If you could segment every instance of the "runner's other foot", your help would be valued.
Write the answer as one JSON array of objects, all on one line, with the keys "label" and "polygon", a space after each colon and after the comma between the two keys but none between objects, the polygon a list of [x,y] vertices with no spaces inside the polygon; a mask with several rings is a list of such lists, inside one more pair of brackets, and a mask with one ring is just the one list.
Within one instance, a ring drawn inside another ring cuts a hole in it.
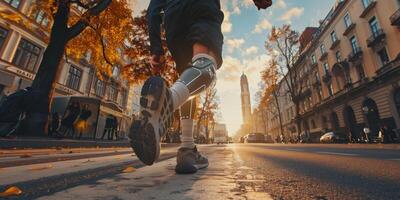
[{"label": "runner's other foot", "polygon": [[171,96],[171,93],[167,87],[165,81],[160,77],[150,77],[144,84],[142,89],[140,102],[141,108],[139,119],[134,121],[131,127],[129,136],[131,140],[131,145],[135,153],[142,162],[147,165],[151,165],[158,159],[160,152],[160,138],[165,135],[166,132],[172,123],[173,119],[173,104]]},{"label": "runner's other foot", "polygon": [[176,173],[181,174],[190,174],[195,173],[200,169],[202,169],[208,167],[209,163],[208,164],[208,159],[197,151],[197,147],[193,148],[195,149],[187,148],[181,148],[178,150],[177,159],[177,164],[175,169]]}]

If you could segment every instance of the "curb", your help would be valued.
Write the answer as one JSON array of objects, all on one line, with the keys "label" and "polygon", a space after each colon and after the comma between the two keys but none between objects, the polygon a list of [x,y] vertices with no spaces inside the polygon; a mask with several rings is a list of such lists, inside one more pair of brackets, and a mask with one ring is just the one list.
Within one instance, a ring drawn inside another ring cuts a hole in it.
[{"label": "curb", "polygon": [[[16,139],[0,139],[0,149],[37,149],[60,148],[117,148],[115,147],[124,148],[130,148],[129,140],[116,141],[112,141],[90,140],[83,140],[61,139],[37,138],[31,138],[27,139],[23,138]],[[174,147],[180,144],[164,144],[163,142],[162,147]]]}]

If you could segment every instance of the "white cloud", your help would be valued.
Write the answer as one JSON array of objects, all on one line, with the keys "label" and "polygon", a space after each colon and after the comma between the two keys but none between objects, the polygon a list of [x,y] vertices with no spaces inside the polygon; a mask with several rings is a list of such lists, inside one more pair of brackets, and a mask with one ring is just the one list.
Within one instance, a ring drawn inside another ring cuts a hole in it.
[{"label": "white cloud", "polygon": [[302,7],[295,7],[288,10],[288,11],[283,14],[280,18],[281,20],[286,21],[290,23],[292,18],[294,17],[298,17],[302,15],[304,12],[304,8]]},{"label": "white cloud", "polygon": [[254,46],[252,46],[248,48],[244,51],[245,56],[246,55],[253,55],[258,53],[258,47]]},{"label": "white cloud", "polygon": [[230,20],[230,12],[227,10],[223,9],[224,15],[225,16],[222,24],[222,32],[225,33],[230,33],[232,30],[232,24]]},{"label": "white cloud", "polygon": [[272,28],[272,24],[266,19],[261,20],[258,24],[256,24],[254,29],[253,32],[254,33],[260,33],[264,30],[267,30]]},{"label": "white cloud", "polygon": [[228,39],[226,42],[226,43],[228,47],[228,52],[231,53],[236,49],[240,49],[245,42],[246,41],[242,38],[235,38],[233,39]]},{"label": "white cloud", "polygon": [[287,5],[285,1],[283,0],[278,0],[275,2],[275,6],[278,8],[283,8],[287,7]]}]

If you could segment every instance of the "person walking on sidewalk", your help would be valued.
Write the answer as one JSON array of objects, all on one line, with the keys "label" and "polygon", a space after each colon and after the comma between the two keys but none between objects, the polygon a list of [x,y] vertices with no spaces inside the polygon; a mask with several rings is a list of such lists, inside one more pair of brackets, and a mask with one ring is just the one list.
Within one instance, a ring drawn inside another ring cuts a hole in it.
[{"label": "person walking on sidewalk", "polygon": [[88,109],[88,105],[84,105],[79,116],[79,118],[76,124],[77,130],[78,128],[79,134],[78,139],[81,139],[83,133],[87,128],[87,121],[90,117],[92,114],[92,112]]},{"label": "person walking on sidewalk", "polygon": [[64,130],[63,134],[65,138],[71,134],[71,136],[72,138],[75,134],[74,123],[78,117],[80,113],[80,104],[77,102],[73,102],[68,106],[66,116],[62,121],[61,124],[64,129]]},{"label": "person walking on sidewalk", "polygon": [[[140,102],[141,108],[139,119],[133,122],[130,133],[131,145],[139,159],[147,165],[152,165],[160,155],[160,141],[173,121],[174,110],[181,109],[181,117],[182,143],[177,155],[177,163],[175,171],[183,174],[194,173],[199,169],[209,166],[207,158],[198,152],[193,140],[193,119],[196,107],[194,98],[214,83],[216,79],[216,71],[222,64],[222,54],[223,38],[221,27],[224,17],[219,0],[151,0],[147,12],[149,35],[151,45],[150,49],[151,53],[150,64],[156,69],[164,66],[164,55],[161,39],[161,24],[164,23],[168,48],[176,64],[177,71],[180,77],[169,89],[162,77],[150,77],[143,85]],[[253,0],[259,9],[265,9],[273,4],[271,0]]]}]

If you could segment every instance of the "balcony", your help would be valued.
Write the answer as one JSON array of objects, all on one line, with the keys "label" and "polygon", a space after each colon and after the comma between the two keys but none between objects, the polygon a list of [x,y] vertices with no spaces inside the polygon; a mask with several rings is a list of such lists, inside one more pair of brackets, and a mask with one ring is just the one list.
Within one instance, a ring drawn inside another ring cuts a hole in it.
[{"label": "balcony", "polygon": [[354,49],[352,53],[350,53],[349,57],[348,55],[348,60],[351,62],[356,62],[361,60],[362,58],[363,52],[360,47],[358,47]]},{"label": "balcony", "polygon": [[311,68],[313,68],[318,66],[318,63],[316,62],[312,63],[311,63],[310,67],[311,65]]},{"label": "balcony", "polygon": [[332,50],[337,47],[340,43],[340,40],[338,39],[334,42],[333,42],[330,48],[330,50]]},{"label": "balcony", "polygon": [[326,59],[328,55],[328,52],[324,52],[320,57],[319,60],[322,61]]},{"label": "balcony", "polygon": [[371,2],[368,6],[369,7],[366,7],[360,16],[360,18],[365,18],[370,11],[376,6],[377,2],[375,1]]},{"label": "balcony", "polygon": [[352,32],[352,31],[356,26],[357,25],[353,23],[347,27],[343,34],[345,36],[350,35],[348,34]]},{"label": "balcony", "polygon": [[320,80],[316,80],[318,79],[314,80],[312,84],[313,84],[314,87],[318,87],[322,85],[321,84]]},{"label": "balcony", "polygon": [[394,26],[400,26],[400,9],[399,9],[390,17],[391,25]]},{"label": "balcony", "polygon": [[327,73],[323,75],[322,79],[324,83],[330,83],[332,79],[332,75],[329,73]]},{"label": "balcony", "polygon": [[395,75],[394,71],[398,70],[400,67],[400,53],[394,60],[388,63],[376,71],[376,73],[378,76],[382,76],[387,74],[391,74]]},{"label": "balcony", "polygon": [[372,34],[372,36],[367,39],[367,43],[368,47],[373,47],[379,44],[383,44],[385,40],[386,36],[386,35],[382,29],[380,29],[378,30]]}]

